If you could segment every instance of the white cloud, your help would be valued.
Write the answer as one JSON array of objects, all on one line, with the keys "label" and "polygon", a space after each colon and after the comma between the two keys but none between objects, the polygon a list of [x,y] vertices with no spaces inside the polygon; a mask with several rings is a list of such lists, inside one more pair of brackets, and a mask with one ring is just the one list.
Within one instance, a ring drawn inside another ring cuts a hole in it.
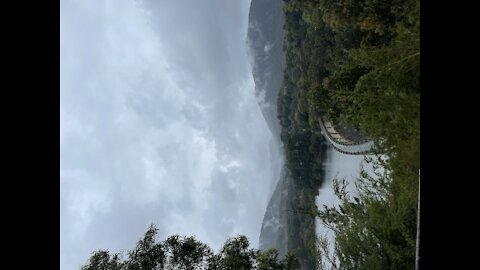
[{"label": "white cloud", "polygon": [[264,52],[268,54],[271,49],[273,46],[273,44],[266,43],[268,44],[265,44],[264,48]]},{"label": "white cloud", "polygon": [[132,248],[151,222],[158,223],[161,238],[174,233],[194,235],[218,249],[228,237],[238,233],[248,235],[253,246],[258,245],[258,237],[272,179],[268,147],[271,135],[263,119],[254,94],[254,85],[246,53],[246,35],[249,1],[210,1],[210,5],[194,1],[150,2],[144,5],[133,1],[77,1],[61,0],[61,140],[61,269],[69,270],[85,262],[91,251],[101,248],[117,251]]}]

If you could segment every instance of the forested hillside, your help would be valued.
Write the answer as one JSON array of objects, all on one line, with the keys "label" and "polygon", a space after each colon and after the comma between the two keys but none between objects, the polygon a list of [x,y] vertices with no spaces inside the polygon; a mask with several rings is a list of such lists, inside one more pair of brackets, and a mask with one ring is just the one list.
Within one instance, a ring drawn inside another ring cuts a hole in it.
[{"label": "forested hillside", "polygon": [[328,254],[324,239],[319,242],[324,249],[311,252],[315,231],[307,216],[298,219],[296,224],[302,235],[290,235],[288,250],[296,251],[304,269],[311,269],[312,262],[325,266],[335,264],[338,269],[413,269],[415,261],[415,247],[419,161],[419,104],[420,100],[419,1],[359,1],[345,0],[285,1],[285,34],[284,49],[286,64],[283,83],[277,102],[278,115],[282,128],[281,137],[285,147],[287,168],[291,171],[297,196],[291,203],[291,208],[308,213],[315,207],[314,200],[319,185],[322,181],[318,164],[320,139],[317,122],[319,116],[327,117],[334,122],[357,129],[374,141],[374,152],[376,157],[371,160],[377,170],[373,176],[362,173],[357,182],[358,192],[355,198],[346,193],[343,181],[336,182],[336,192],[342,201],[341,207],[322,209],[318,214],[326,225],[334,230],[336,238],[335,254]]}]

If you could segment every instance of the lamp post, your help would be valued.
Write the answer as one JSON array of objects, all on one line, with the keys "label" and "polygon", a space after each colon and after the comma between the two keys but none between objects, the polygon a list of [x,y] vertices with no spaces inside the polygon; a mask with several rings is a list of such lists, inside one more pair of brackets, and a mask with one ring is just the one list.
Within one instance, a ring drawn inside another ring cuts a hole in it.
[{"label": "lamp post", "polygon": [[420,168],[419,171],[419,182],[418,197],[418,201],[417,220],[417,227],[416,246],[416,252],[415,269],[418,270],[419,268],[419,263],[420,259],[419,254],[419,249],[420,237],[419,239],[420,233]]}]

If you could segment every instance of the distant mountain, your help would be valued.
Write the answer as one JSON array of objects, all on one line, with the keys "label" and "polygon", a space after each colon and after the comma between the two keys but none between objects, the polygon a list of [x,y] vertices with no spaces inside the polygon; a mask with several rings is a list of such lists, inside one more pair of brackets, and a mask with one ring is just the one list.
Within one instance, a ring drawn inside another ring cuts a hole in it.
[{"label": "distant mountain", "polygon": [[290,182],[288,170],[284,167],[281,173],[280,179],[267,207],[262,224],[261,232],[260,234],[259,249],[264,250],[271,248],[275,248],[279,253],[279,258],[285,256],[288,251],[288,214],[287,210],[289,200],[288,196],[292,196],[289,192],[292,181]]},{"label": "distant mountain", "polygon": [[276,141],[280,144],[280,124],[277,115],[277,99],[283,79],[284,58],[283,51],[283,42],[284,38],[283,25],[284,21],[283,4],[283,0],[252,0],[249,15],[249,22],[247,38],[248,50],[252,67],[252,72],[255,84],[255,93],[263,115]]},{"label": "distant mountain", "polygon": [[[248,51],[252,68],[252,73],[255,84],[255,94],[263,115],[274,138],[270,145],[271,158],[283,154],[280,137],[281,128],[277,113],[277,100],[283,79],[284,60],[283,47],[284,36],[283,29],[284,17],[282,0],[251,0],[248,32],[247,37]],[[280,179],[274,182],[273,192],[265,213],[261,231],[259,248],[263,250],[270,248],[276,248],[281,258],[287,253],[287,218],[285,208],[288,201],[288,192],[290,183],[287,171],[282,161],[272,160],[275,179]]]}]

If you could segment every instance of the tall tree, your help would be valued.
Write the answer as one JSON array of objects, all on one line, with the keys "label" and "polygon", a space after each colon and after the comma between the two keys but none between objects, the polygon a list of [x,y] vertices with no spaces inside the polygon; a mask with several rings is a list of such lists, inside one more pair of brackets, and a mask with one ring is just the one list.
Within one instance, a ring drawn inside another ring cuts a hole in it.
[{"label": "tall tree", "polygon": [[139,241],[134,249],[127,252],[128,256],[125,258],[119,253],[112,254],[106,250],[101,250],[94,252],[85,265],[80,268],[84,270],[174,270],[195,270],[199,269],[218,270],[254,270],[266,270],[270,269],[281,270],[291,270],[298,269],[298,262],[293,254],[289,253],[286,257],[281,260],[278,259],[278,252],[274,249],[263,251],[257,249],[249,248],[249,240],[244,236],[238,236],[227,240],[219,253],[216,255],[208,245],[199,241],[192,237],[173,235],[162,241],[157,241],[156,237],[158,229],[152,224],[145,234],[142,240]]}]

